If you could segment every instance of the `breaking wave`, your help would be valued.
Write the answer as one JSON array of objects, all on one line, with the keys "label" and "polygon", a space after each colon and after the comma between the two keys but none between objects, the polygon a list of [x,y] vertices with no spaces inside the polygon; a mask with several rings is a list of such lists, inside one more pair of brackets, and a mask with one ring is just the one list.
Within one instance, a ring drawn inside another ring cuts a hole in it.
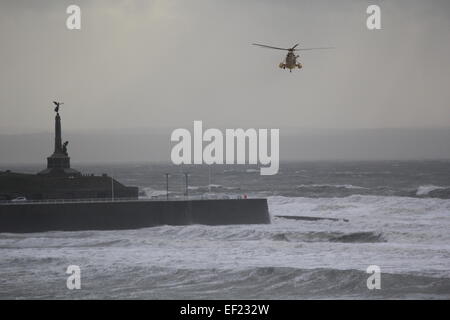
[{"label": "breaking wave", "polygon": [[156,190],[150,187],[144,187],[146,188],[142,188],[142,192],[144,193],[145,197],[149,198],[158,197],[166,195],[166,190]]},{"label": "breaking wave", "polygon": [[445,192],[450,194],[450,186],[442,186],[428,185],[424,185],[422,186],[421,186],[417,189],[416,194],[418,196],[427,196],[432,194],[433,193],[438,193],[434,191],[440,191],[442,192],[438,192],[443,194]]},{"label": "breaking wave", "polygon": [[353,232],[349,233],[337,232],[317,232],[295,233],[285,232],[283,233],[278,233],[271,235],[271,239],[277,241],[286,241],[293,242],[291,241],[304,242],[331,242],[354,243],[365,243],[388,242],[381,232]]},{"label": "breaking wave", "polygon": [[[215,268],[197,269],[187,269],[138,266],[131,266],[125,269],[123,265],[116,265],[106,269],[102,269],[102,277],[93,277],[89,279],[89,290],[80,290],[77,297],[81,298],[106,299],[119,299],[130,298],[130,294],[135,299],[209,299],[213,298],[218,299],[331,299],[335,298],[344,299],[398,299],[407,298],[450,299],[450,279],[419,275],[388,273],[382,273],[382,290],[367,290],[367,273],[363,270],[318,268],[308,269],[285,267],[252,267],[240,269],[219,269]],[[48,290],[43,292],[33,287],[34,283],[30,282],[29,287],[17,293],[16,298],[38,297],[42,298],[53,299],[67,298],[67,290],[62,286],[58,285],[60,278],[48,278]],[[5,293],[0,292],[0,298],[9,297]],[[103,281],[106,276],[109,281]]]},{"label": "breaking wave", "polygon": [[332,242],[363,243],[386,242],[388,241],[385,238],[382,233],[370,232],[355,232],[353,233],[344,234],[336,235],[328,240]]},{"label": "breaking wave", "polygon": [[297,188],[335,188],[354,189],[368,189],[368,188],[357,186],[356,186],[349,184],[341,184],[343,185],[335,184],[301,184],[303,185],[298,185]]},{"label": "breaking wave", "polygon": [[231,187],[225,186],[218,184],[208,184],[210,185],[200,186],[189,186],[188,189],[199,193],[204,193],[210,191],[219,192],[225,190],[240,190],[240,188],[238,187]]}]

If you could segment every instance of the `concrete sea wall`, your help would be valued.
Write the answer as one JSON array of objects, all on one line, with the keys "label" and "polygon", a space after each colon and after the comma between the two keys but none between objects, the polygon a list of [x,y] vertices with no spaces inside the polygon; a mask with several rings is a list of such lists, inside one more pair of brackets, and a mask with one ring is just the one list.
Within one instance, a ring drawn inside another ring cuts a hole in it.
[{"label": "concrete sea wall", "polygon": [[17,233],[50,231],[106,230],[132,229],[164,225],[184,225],[195,224],[216,225],[239,224],[258,224],[271,223],[266,199],[224,199],[222,200],[195,200],[173,201],[127,201],[93,202],[53,203],[34,203],[4,204],[0,205],[0,232],[8,232]]}]

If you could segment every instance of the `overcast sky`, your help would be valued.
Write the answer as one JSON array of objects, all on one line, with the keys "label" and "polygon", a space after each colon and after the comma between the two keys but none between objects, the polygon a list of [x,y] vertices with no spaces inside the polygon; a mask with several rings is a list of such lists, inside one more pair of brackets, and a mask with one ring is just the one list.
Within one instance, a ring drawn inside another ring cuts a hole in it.
[{"label": "overcast sky", "polygon": [[[28,135],[9,139],[7,134],[42,132],[52,133],[53,127],[52,99],[62,100],[63,138],[70,140],[71,156],[79,160],[98,160],[110,152],[110,159],[138,160],[167,159],[171,129],[182,127],[192,129],[193,120],[203,120],[204,127],[235,128],[281,128],[281,158],[357,159],[450,157],[450,0],[395,0],[387,1],[345,0],[341,1],[259,0],[105,0],[35,1],[0,1],[0,132],[3,151],[7,147],[8,157],[4,152],[0,162],[26,161],[32,159],[43,159],[53,150],[51,135],[36,144]],[[333,50],[306,51],[300,53],[303,69],[290,72],[278,68],[285,52],[251,46],[252,41],[286,48],[299,42],[302,47],[335,46]],[[82,12],[82,29],[74,32],[66,29],[66,8],[71,4],[80,5]],[[381,5],[382,30],[371,31],[366,28],[366,9],[369,4]],[[113,133],[109,138],[88,136],[92,132]],[[343,129],[339,139],[332,143],[333,129]],[[282,140],[296,129],[299,139]],[[121,134],[140,134],[138,146],[134,137]],[[156,129],[160,135],[145,140]],[[125,145],[132,149],[124,156],[122,151]],[[392,127],[395,131],[369,131]]]},{"label": "overcast sky", "polygon": [[[342,1],[180,0],[30,1],[17,0],[0,2],[0,103],[1,107],[0,132],[9,133],[38,130],[48,131],[52,127],[51,100],[58,99],[65,102],[62,113],[65,129],[76,131],[90,130],[95,128],[117,130],[126,128],[191,127],[193,120],[203,120],[206,127],[335,128],[381,128],[450,127],[450,2],[443,0]],[[303,47],[336,46],[334,50],[308,51],[300,54],[304,69],[291,73],[277,68],[285,52],[251,46],[252,41],[287,47],[299,42]],[[367,5],[377,3],[382,8],[382,31],[368,31],[365,22]],[[70,31],[65,28],[66,9],[69,4],[78,4],[82,11],[82,31]]]}]

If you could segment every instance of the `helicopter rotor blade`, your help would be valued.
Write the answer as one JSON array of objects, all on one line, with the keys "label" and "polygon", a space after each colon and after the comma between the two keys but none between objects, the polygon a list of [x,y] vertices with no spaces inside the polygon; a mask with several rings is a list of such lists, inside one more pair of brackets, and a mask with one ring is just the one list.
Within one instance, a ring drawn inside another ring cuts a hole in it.
[{"label": "helicopter rotor blade", "polygon": [[314,50],[329,49],[335,49],[335,47],[317,47],[315,48],[306,48],[294,49],[294,51],[303,51]]},{"label": "helicopter rotor blade", "polygon": [[287,48],[282,48],[270,46],[264,45],[262,44],[252,43],[252,45],[260,46],[261,47],[275,49],[280,50],[284,50],[288,51],[291,49]]},{"label": "helicopter rotor blade", "polygon": [[300,44],[298,43],[291,48],[289,49],[291,50],[295,50],[295,48]]}]

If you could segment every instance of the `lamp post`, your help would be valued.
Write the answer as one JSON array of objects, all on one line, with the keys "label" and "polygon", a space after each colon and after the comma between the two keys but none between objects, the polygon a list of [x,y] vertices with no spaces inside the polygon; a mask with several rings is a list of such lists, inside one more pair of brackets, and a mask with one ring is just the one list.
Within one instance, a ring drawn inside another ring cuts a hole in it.
[{"label": "lamp post", "polygon": [[185,177],[185,195],[187,199],[189,195],[188,194],[188,173],[186,172],[184,173]]},{"label": "lamp post", "polygon": [[169,198],[169,173],[165,173],[166,179],[166,200],[170,199]]},{"label": "lamp post", "polygon": [[209,165],[208,168],[208,193],[211,193],[211,165]]}]

